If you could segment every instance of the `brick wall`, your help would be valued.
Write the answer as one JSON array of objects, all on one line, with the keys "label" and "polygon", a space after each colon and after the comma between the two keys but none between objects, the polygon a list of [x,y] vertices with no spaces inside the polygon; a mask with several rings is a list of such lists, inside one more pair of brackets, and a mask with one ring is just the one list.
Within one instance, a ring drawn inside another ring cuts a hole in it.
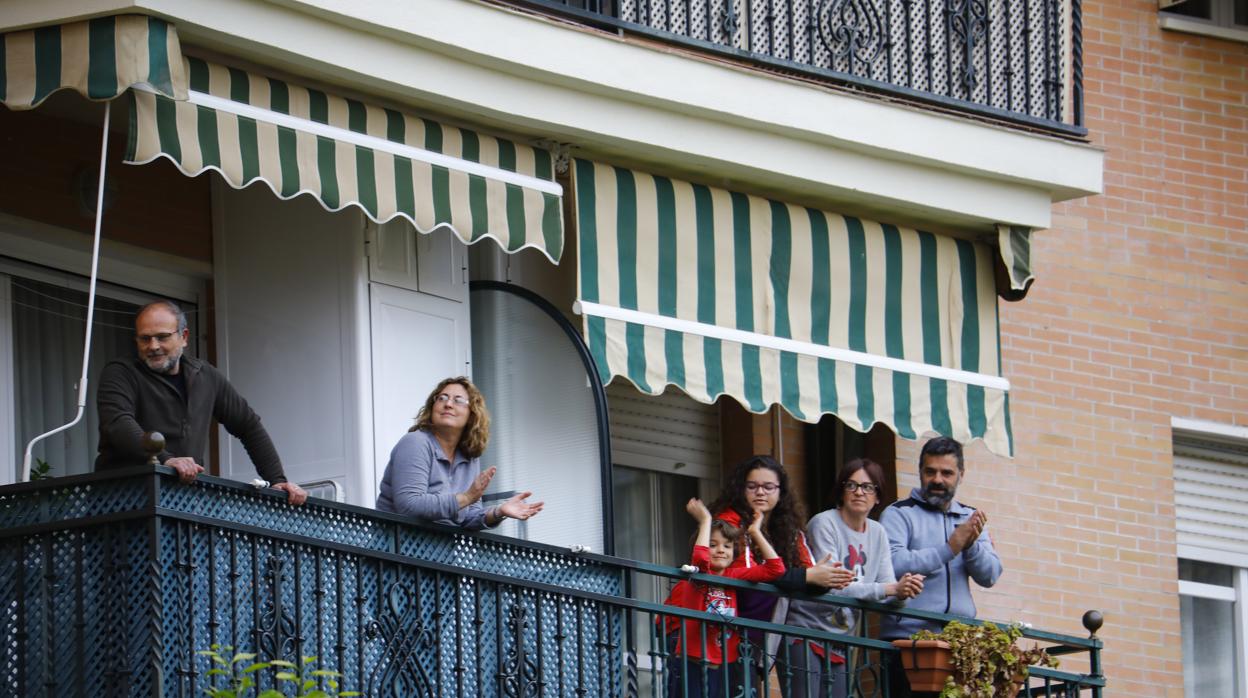
[{"label": "brick wall", "polygon": [[[961,498],[988,511],[1007,572],[996,589],[977,593],[982,616],[1027,620],[1045,628],[1082,634],[1079,618],[1088,607],[1105,611],[1106,669],[1114,696],[1182,696],[1183,687],[1176,571],[1170,418],[1174,415],[1245,426],[1248,416],[1248,45],[1159,30],[1155,0],[1111,0],[1084,3],[1086,118],[1092,142],[1106,150],[1105,195],[1055,206],[1053,228],[1036,236],[1033,258],[1039,278],[1026,301],[1001,306],[1004,371],[1013,384],[1012,406],[1017,458],[1009,461],[991,456],[979,443],[968,449],[968,475]],[[915,443],[902,443],[897,451],[902,490],[915,485]]]}]

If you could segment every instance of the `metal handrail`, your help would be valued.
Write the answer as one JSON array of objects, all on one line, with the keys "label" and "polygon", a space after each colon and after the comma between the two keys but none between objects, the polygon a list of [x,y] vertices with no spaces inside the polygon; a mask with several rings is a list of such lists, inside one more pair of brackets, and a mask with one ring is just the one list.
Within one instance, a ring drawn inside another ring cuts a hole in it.
[{"label": "metal handrail", "polygon": [[[593,655],[601,658],[617,651],[628,667],[628,679],[611,678],[610,672],[593,674],[598,681],[626,680],[635,690],[638,649],[634,627],[637,614],[648,620],[652,640],[675,639],[666,630],[656,635],[655,620],[679,619],[679,636],[684,638],[686,620],[700,622],[705,647],[708,628],[739,632],[756,631],[787,637],[781,653],[786,667],[793,640],[804,640],[828,648],[843,647],[865,652],[857,670],[872,672],[897,651],[891,643],[855,635],[844,635],[680,608],[632,598],[627,593],[626,579],[637,572],[672,579],[687,579],[721,587],[783,592],[771,585],[754,584],[596,553],[575,553],[559,547],[511,539],[487,532],[467,533],[457,528],[414,523],[402,517],[342,503],[311,499],[303,508],[289,508],[282,493],[205,475],[192,486],[181,485],[166,466],[138,466],[126,469],[0,487],[0,546],[32,556],[32,564],[48,569],[56,550],[48,541],[73,530],[73,540],[85,540],[104,531],[150,531],[152,563],[135,572],[140,576],[161,574],[161,539],[187,551],[185,567],[180,562],[172,580],[186,578],[186,594],[204,593],[214,583],[196,575],[191,546],[216,545],[230,540],[273,541],[263,545],[271,565],[280,565],[276,551],[301,547],[338,562],[351,558],[356,568],[411,569],[432,579],[459,580],[478,590],[494,589],[499,598],[528,598],[539,616],[554,602],[560,610],[596,608],[604,628]],[[876,613],[889,613],[928,620],[979,623],[984,621],[835,596],[792,593],[784,595]],[[1054,644],[1054,654],[1090,653],[1092,675],[1099,672],[1102,641],[1025,628],[1024,637]],[[351,543],[349,536],[319,535],[282,519],[292,515],[366,529],[374,546]],[[1030,673],[1038,681],[1066,686],[1088,688],[1097,696],[1106,678],[1038,667]],[[415,536],[436,546],[448,544],[470,556],[415,557],[404,552],[401,542]],[[126,504],[112,509],[75,504],[85,497],[128,493],[142,492],[142,498],[124,497]],[[652,645],[649,652],[660,675],[676,671],[671,647]],[[498,560],[518,561],[545,559],[529,572],[506,571],[492,567]],[[543,653],[543,647],[525,649],[519,644],[527,632],[516,628],[506,650]],[[213,505],[224,500],[244,509],[244,517],[211,512]],[[45,600],[61,583],[46,571],[39,574]],[[503,643],[504,622],[502,605],[496,607],[499,642]],[[242,570],[261,582],[252,542],[252,565]],[[105,569],[78,569],[75,579],[85,580]],[[17,608],[29,608],[28,591],[18,592]],[[165,599],[164,593],[152,598],[167,604],[182,596],[180,591]],[[86,514],[76,517],[64,507],[79,506]],[[0,573],[0,591],[14,588]],[[493,656],[501,662],[505,653],[502,643]],[[207,568],[217,569],[209,549]],[[688,672],[689,660],[684,657],[677,663]],[[610,634],[618,621],[619,637]],[[569,573],[581,581],[567,582]],[[383,594],[379,586],[369,594]],[[788,681],[795,674],[786,668]],[[463,621],[450,621],[458,629]]]}]

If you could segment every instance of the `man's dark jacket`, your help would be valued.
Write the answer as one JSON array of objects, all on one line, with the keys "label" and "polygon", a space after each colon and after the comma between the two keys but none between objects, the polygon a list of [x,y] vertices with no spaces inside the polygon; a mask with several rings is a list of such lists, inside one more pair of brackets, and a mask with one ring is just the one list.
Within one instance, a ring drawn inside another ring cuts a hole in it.
[{"label": "man's dark jacket", "polygon": [[191,457],[201,464],[207,463],[210,428],[214,418],[242,443],[261,477],[275,484],[287,481],[278,454],[259,417],[219,371],[208,363],[183,355],[179,372],[185,376],[187,397],[185,401],[169,378],[150,370],[138,357],[114,359],[105,365],[100,378],[97,395],[100,429],[99,453],[95,465],[96,471],[142,464],[147,457],[142,447],[143,432],[158,431],[166,438],[166,449],[157,455],[162,463],[173,457]]}]

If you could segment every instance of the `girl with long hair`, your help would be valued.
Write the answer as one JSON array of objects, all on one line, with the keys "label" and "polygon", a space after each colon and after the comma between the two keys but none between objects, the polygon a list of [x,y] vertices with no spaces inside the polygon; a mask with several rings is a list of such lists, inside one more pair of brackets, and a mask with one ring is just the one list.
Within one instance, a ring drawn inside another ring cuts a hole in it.
[{"label": "girl with long hair", "polygon": [[[842,588],[852,580],[852,575],[829,556],[815,562],[807,545],[802,527],[804,512],[792,489],[785,468],[771,456],[756,455],[744,460],[735,467],[719,497],[710,507],[715,517],[737,527],[753,520],[755,512],[763,515],[762,532],[784,562],[786,572],[772,583],[783,589],[816,593]],[[787,616],[788,601],[766,592],[742,590],[738,595],[738,616],[764,621],[781,622]],[[730,567],[748,567],[761,564],[760,551],[751,545],[744,545]],[[762,634],[756,631],[749,634],[750,640],[761,644]]]}]

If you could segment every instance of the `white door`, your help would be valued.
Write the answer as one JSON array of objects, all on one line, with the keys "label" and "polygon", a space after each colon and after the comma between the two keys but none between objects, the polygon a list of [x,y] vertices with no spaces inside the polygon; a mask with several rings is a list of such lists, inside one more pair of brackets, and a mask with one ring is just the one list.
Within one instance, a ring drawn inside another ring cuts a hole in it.
[{"label": "white door", "polygon": [[[354,211],[328,213],[310,196],[281,201],[263,186],[235,191],[217,181],[214,185],[214,269],[216,282],[217,360],[230,381],[259,414],[278,451],[289,479],[314,488],[316,495],[360,503],[360,456],[358,360],[352,337],[358,322],[356,267],[362,245],[362,217]],[[221,475],[246,482],[257,475],[240,442],[221,431]]]},{"label": "white door", "polygon": [[417,238],[413,227],[401,220],[399,225],[377,226],[370,237],[370,305],[374,444],[374,494],[382,478],[393,446],[411,426],[429,391],[443,378],[471,374],[469,309],[463,245],[446,230]]}]

